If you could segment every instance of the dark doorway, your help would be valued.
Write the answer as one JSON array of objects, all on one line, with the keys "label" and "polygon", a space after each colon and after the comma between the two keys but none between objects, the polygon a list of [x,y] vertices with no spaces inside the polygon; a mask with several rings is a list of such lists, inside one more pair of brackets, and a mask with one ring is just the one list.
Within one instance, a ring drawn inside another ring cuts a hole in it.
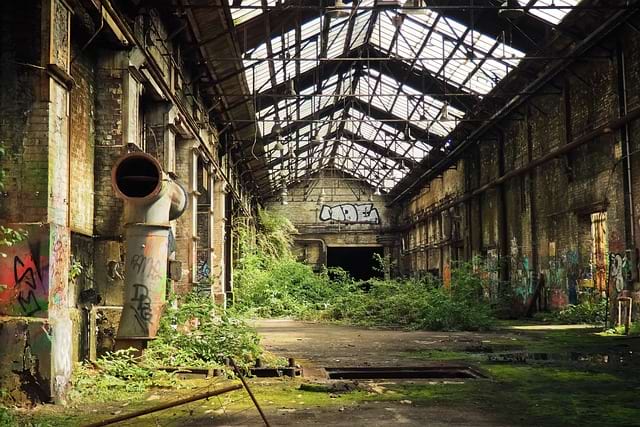
[{"label": "dark doorway", "polygon": [[379,266],[374,262],[373,257],[376,253],[383,257],[383,247],[328,247],[327,262],[327,267],[340,267],[349,273],[354,279],[361,280],[367,280],[371,278],[383,278],[382,272],[376,270],[372,267]]}]

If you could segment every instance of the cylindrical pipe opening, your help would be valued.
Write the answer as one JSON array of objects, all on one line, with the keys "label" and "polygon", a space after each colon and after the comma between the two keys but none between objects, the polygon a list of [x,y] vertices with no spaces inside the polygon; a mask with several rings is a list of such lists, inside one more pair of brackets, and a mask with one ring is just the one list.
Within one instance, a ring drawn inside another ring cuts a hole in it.
[{"label": "cylindrical pipe opening", "polygon": [[112,173],[112,179],[115,189],[125,197],[130,198],[144,198],[159,192],[162,182],[162,172],[159,163],[152,157],[144,153],[132,153],[121,158],[114,167]]}]

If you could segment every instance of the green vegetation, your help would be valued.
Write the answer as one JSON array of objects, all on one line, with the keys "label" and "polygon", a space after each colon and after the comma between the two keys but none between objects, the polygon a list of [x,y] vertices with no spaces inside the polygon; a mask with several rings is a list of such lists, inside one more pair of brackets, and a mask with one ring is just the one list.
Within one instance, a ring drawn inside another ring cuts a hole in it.
[{"label": "green vegetation", "polygon": [[163,316],[157,338],[150,343],[145,355],[145,363],[154,366],[187,366],[191,367],[202,366],[224,366],[226,358],[232,357],[239,367],[252,365],[262,352],[257,333],[231,311],[225,311],[215,304],[209,296],[201,296],[194,292],[186,295],[179,304],[170,303]]},{"label": "green vegetation", "polygon": [[535,318],[556,323],[571,324],[604,324],[608,314],[607,305],[607,300],[604,298],[600,298],[596,301],[585,301],[575,305],[571,305],[559,311],[553,312],[537,313]]},{"label": "green vegetation", "polygon": [[444,287],[440,281],[431,277],[420,280],[414,279],[390,280],[370,280],[364,284],[355,282],[326,309],[323,315],[331,319],[345,320],[351,323],[366,325],[401,326],[411,328],[434,330],[477,330],[488,329],[495,323],[490,305],[482,298],[483,280],[472,269],[470,265],[464,264],[453,270],[451,288]]},{"label": "green vegetation", "polygon": [[[136,356],[133,349],[116,351],[100,357],[97,362],[80,364],[74,372],[72,399],[77,401],[87,397],[100,401],[127,399],[140,395],[153,388],[177,387],[179,383],[174,376],[157,368],[166,367],[197,367],[220,368],[230,374],[232,370],[225,365],[226,358],[232,358],[239,367],[246,368],[253,365],[259,356],[265,361],[257,333],[242,320],[218,307],[209,297],[191,293],[185,296],[176,309],[171,303],[162,319],[157,339],[151,341],[141,357]],[[283,365],[285,361],[276,360]]]},{"label": "green vegetation", "polygon": [[12,426],[17,424],[17,422],[15,416],[7,409],[1,406],[0,407],[0,426]]},{"label": "green vegetation", "polygon": [[168,373],[153,369],[141,362],[140,358],[134,356],[133,348],[109,353],[99,358],[95,364],[83,363],[77,365],[74,371],[73,386],[70,396],[72,401],[82,401],[88,398],[98,402],[105,402],[128,399],[141,395],[152,387],[170,387],[176,384],[175,379]]},{"label": "green vegetation", "polygon": [[[483,289],[489,285],[478,270],[478,264],[461,264],[452,271],[452,285],[448,288],[437,278],[384,280],[374,279],[363,282],[354,280],[341,269],[326,269],[315,273],[309,266],[297,261],[290,251],[291,235],[296,230],[287,219],[267,211],[260,211],[257,233],[251,233],[245,228],[240,228],[241,254],[235,272],[234,281],[236,288],[236,307],[243,313],[265,317],[282,316],[342,321],[358,325],[389,326],[436,330],[473,330],[488,329],[493,325],[494,317],[491,308],[483,296]],[[383,260],[378,256],[379,270],[384,271]]]}]

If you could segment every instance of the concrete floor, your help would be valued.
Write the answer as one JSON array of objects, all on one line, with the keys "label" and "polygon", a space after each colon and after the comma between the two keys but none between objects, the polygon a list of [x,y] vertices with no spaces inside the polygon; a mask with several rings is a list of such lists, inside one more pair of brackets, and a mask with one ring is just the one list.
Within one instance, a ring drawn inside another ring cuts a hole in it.
[{"label": "concrete floor", "polygon": [[[640,408],[634,390],[640,390],[640,371],[637,356],[640,352],[640,337],[605,336],[583,326],[541,325],[502,326],[492,332],[437,332],[376,329],[273,319],[254,322],[267,350],[281,357],[293,357],[304,369],[304,378],[251,378],[247,380],[272,426],[545,426],[618,426],[636,425]],[[119,425],[133,427],[158,426],[257,426],[264,425],[244,389],[215,398],[196,402],[134,419]],[[23,414],[57,421],[38,425],[72,426],[85,425],[87,419],[96,420],[154,405],[161,401],[171,401],[234,382],[224,377],[194,380],[176,388],[151,390],[140,402],[114,401],[89,406],[81,404],[66,408],[45,404],[33,412],[26,410]],[[353,381],[327,380],[323,367],[381,366],[430,366],[444,363],[471,365],[488,375],[489,379],[462,379],[363,380]],[[553,356],[594,355],[593,361],[570,358],[535,361],[491,361],[492,357],[524,351]],[[607,355],[603,364],[602,353]]]},{"label": "concrete floor", "polygon": [[[425,366],[443,363],[418,361],[410,357],[411,353],[422,350],[447,348],[460,350],[498,339],[503,340],[513,338],[513,332],[492,333],[404,331],[359,328],[329,324],[303,322],[285,319],[256,320],[255,325],[262,338],[262,342],[266,349],[280,356],[293,358],[304,367],[304,377],[315,382],[325,381],[324,367],[383,366]],[[281,408],[266,407],[267,414],[274,425],[282,426],[303,425],[359,426],[392,426],[396,425],[421,426],[505,426],[488,413],[468,407],[462,409],[451,406],[417,406],[408,401],[375,401],[342,407],[317,407],[291,411]],[[373,383],[387,384],[401,381],[379,380]],[[411,383],[428,383],[428,380],[415,380]]]}]

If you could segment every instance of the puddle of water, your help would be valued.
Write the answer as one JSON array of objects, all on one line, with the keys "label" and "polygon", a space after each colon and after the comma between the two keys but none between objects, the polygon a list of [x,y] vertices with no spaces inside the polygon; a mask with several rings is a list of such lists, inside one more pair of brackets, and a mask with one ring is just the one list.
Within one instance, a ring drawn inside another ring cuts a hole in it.
[{"label": "puddle of water", "polygon": [[329,379],[418,379],[449,378],[453,379],[470,378],[487,378],[483,374],[467,366],[433,366],[431,367],[330,367],[324,368]]},{"label": "puddle of water", "polygon": [[564,362],[575,362],[590,363],[608,365],[623,365],[640,359],[639,356],[631,351],[625,352],[599,353],[583,353],[579,352],[559,353],[529,352],[514,352],[490,354],[487,357],[488,361],[499,363],[536,363],[555,362],[559,361]]}]

